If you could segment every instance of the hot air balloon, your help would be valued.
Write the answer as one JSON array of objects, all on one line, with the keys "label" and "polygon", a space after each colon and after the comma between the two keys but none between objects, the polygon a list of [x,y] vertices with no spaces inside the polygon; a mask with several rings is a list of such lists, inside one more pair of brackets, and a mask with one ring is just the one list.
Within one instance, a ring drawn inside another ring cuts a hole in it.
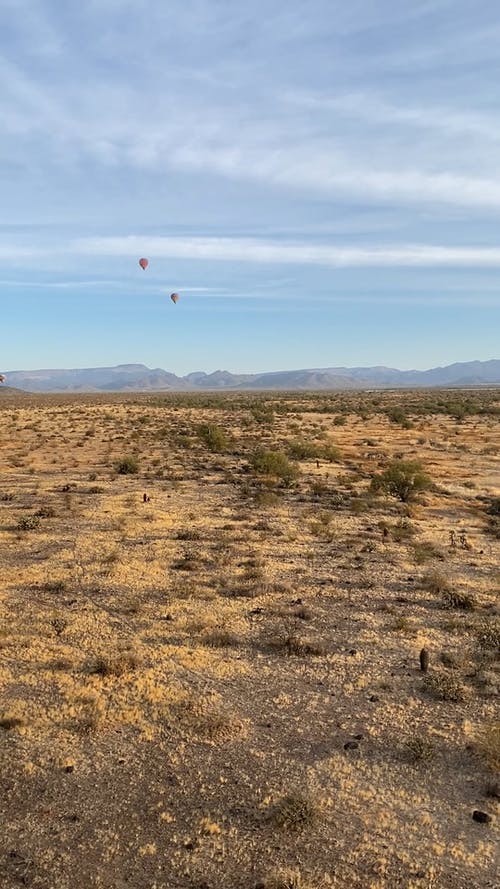
[{"label": "hot air balloon", "polygon": [[148,267],[149,263],[148,259],[146,258],[140,258],[139,260],[139,264],[142,269],[144,270]]},{"label": "hot air balloon", "polygon": [[170,297],[173,303],[175,304],[178,302],[179,298],[179,294],[174,292],[175,293],[172,293]]}]

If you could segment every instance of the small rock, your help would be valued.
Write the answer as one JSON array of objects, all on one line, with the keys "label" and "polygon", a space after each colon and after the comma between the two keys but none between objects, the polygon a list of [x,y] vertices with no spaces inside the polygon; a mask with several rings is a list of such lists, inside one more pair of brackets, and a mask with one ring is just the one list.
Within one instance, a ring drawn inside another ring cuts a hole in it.
[{"label": "small rock", "polygon": [[356,741],[349,741],[344,744],[344,750],[355,750],[359,748],[359,743]]},{"label": "small rock", "polygon": [[371,695],[369,698],[369,701],[372,702],[377,702],[380,700],[379,696],[375,695]]},{"label": "small rock", "polygon": [[66,765],[64,771],[68,774],[70,774],[74,772],[74,765]]},{"label": "small rock", "polygon": [[350,649],[348,653],[349,653],[350,656],[355,656],[357,654],[357,650],[355,649]]},{"label": "small rock", "polygon": [[490,823],[492,819],[489,814],[479,810],[474,810],[472,816],[473,820],[479,823],[485,824]]},{"label": "small rock", "polygon": [[353,736],[355,740],[359,741],[363,740],[363,735],[361,734],[357,734]]}]

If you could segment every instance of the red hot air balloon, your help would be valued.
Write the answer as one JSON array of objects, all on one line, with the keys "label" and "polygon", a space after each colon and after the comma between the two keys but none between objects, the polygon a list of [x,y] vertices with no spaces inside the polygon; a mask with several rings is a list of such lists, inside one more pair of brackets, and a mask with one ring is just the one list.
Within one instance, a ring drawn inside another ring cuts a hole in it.
[{"label": "red hot air balloon", "polygon": [[141,258],[139,261],[139,263],[140,267],[144,270],[148,267],[149,263],[148,259],[146,258]]},{"label": "red hot air balloon", "polygon": [[175,293],[172,293],[170,297],[173,303],[175,304],[178,302],[179,298],[179,294],[174,292]]}]

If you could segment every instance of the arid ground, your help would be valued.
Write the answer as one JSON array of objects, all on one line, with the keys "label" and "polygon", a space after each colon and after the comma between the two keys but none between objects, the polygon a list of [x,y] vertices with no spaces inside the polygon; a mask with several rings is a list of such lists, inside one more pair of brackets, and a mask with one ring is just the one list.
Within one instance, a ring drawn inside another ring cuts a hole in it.
[{"label": "arid ground", "polygon": [[[498,886],[498,827],[500,743],[499,686],[500,391],[289,394],[31,396],[0,391],[0,741],[1,789],[0,886],[64,889],[323,889],[328,886],[355,889],[483,889]],[[428,651],[428,671],[420,666],[421,649]]]}]

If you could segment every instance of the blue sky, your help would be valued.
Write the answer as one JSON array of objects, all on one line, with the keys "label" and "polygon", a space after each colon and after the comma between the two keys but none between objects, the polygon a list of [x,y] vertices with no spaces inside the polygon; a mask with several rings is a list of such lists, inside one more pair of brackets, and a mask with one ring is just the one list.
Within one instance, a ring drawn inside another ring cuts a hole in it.
[{"label": "blue sky", "polygon": [[[0,370],[90,366],[140,361],[180,373],[221,368],[237,371],[376,364],[417,368],[500,356],[500,9],[497,0],[418,0],[398,4],[391,0],[255,0],[250,4],[233,0],[2,0],[0,11]],[[137,266],[140,255],[151,260],[146,273]],[[167,298],[173,289],[182,295],[176,307]]]}]

